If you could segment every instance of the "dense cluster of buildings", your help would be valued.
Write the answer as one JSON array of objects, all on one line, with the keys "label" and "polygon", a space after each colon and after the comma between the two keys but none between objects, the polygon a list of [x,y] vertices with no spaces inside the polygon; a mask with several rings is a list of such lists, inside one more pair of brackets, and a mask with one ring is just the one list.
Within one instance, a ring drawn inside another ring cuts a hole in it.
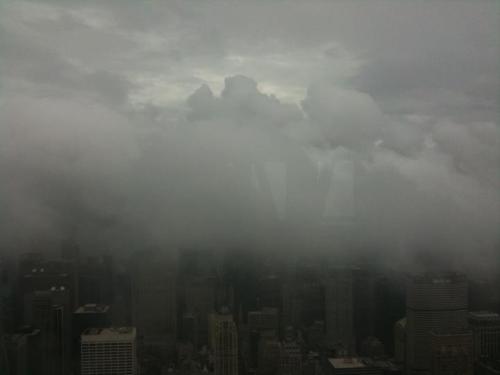
[{"label": "dense cluster of buildings", "polygon": [[[470,283],[464,274],[445,272],[409,275],[336,265],[320,260],[300,258],[279,262],[261,259],[249,253],[184,250],[177,253],[156,251],[140,252],[120,262],[110,256],[82,257],[76,247],[66,246],[56,260],[37,253],[24,254],[13,264],[2,263],[0,297],[1,329],[0,373],[12,375],[147,375],[151,374],[278,375],[406,374],[411,375],[500,374],[500,322],[498,299],[470,299]],[[499,291],[493,282],[491,292],[482,294],[490,297]]]}]

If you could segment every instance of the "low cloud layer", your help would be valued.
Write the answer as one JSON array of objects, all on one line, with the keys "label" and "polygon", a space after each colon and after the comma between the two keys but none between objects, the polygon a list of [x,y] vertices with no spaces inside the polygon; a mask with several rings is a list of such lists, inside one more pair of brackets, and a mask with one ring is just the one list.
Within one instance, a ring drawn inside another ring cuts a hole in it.
[{"label": "low cloud layer", "polygon": [[[490,80],[498,80],[490,32],[495,26],[487,11],[492,3],[482,2],[475,7],[459,3],[462,12],[446,13],[446,3],[431,6],[422,1],[419,18],[436,32],[434,36],[410,22],[402,37],[384,29],[391,9],[405,19],[417,12],[413,5],[393,6],[381,1],[371,20],[355,31],[347,24],[333,26],[329,35],[327,18],[319,17],[316,29],[308,20],[326,4],[310,5],[304,15],[305,35],[296,35],[295,11],[281,18],[288,35],[267,24],[263,36],[237,31],[235,22],[244,12],[251,19],[259,14],[278,13],[285,4],[227,7],[227,23],[219,25],[220,2],[201,10],[180,3],[170,8],[114,4],[6,2],[0,15],[2,82],[0,117],[0,247],[7,252],[55,246],[61,239],[73,237],[88,251],[110,250],[123,253],[150,246],[167,248],[185,246],[256,248],[261,251],[371,254],[402,265],[418,263],[422,253],[435,255],[452,265],[490,271],[499,265],[499,163],[500,138],[497,99]],[[381,39],[373,42],[381,48],[373,49],[358,35],[363,29],[379,31]],[[353,18],[371,9],[336,4],[338,10]],[[483,20],[469,30],[456,29],[455,20]],[[476,60],[470,61],[465,41],[476,41]],[[423,55],[415,56],[402,43],[405,38]],[[447,57],[455,58],[452,71],[443,70]],[[462,31],[461,44],[449,33]],[[167,15],[170,23],[157,19],[159,13]],[[441,16],[427,16],[430,6]],[[208,20],[202,21],[200,12],[206,12]],[[477,63],[485,68],[481,74],[476,69]],[[419,30],[424,41],[415,41]]]}]

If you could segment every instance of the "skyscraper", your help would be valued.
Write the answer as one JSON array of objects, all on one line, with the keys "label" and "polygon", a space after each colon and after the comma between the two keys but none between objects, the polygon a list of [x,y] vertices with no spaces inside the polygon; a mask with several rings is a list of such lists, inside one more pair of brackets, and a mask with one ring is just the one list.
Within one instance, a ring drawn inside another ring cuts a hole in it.
[{"label": "skyscraper", "polygon": [[174,346],[177,335],[177,309],[176,300],[177,296],[175,260],[167,255],[160,252],[146,252],[137,255],[132,276],[132,322],[137,329],[137,333],[142,339],[145,345],[153,350],[157,354],[164,359],[173,354]]},{"label": "skyscraper", "polygon": [[218,314],[214,317],[215,321],[215,346],[214,350],[215,364],[215,375],[238,375],[238,343],[237,328],[232,316],[227,309],[223,309],[220,314]]},{"label": "skyscraper", "polygon": [[407,344],[406,348],[407,358],[407,373],[411,375],[416,374],[429,374],[431,367],[431,331],[438,331],[442,333],[452,333],[466,329],[467,325],[467,297],[468,293],[466,276],[460,274],[452,273],[443,273],[441,274],[429,274],[417,275],[409,278],[407,285],[407,298],[406,302],[407,318],[406,330],[407,334]]},{"label": "skyscraper", "polygon": [[71,344],[70,338],[71,322],[70,308],[71,304],[69,291],[63,286],[53,286],[49,290],[37,291],[25,295],[25,321],[33,325],[40,330],[42,358],[42,363],[40,364],[43,369],[43,374],[50,375],[66,374],[68,370]]},{"label": "skyscraper", "polygon": [[478,312],[471,312],[469,315],[469,322],[473,335],[474,358],[476,361],[482,358],[496,359],[500,359],[500,315],[497,313],[485,311],[480,311]]},{"label": "skyscraper", "polygon": [[111,326],[110,315],[110,308],[108,305],[92,304],[87,304],[82,306],[81,306],[73,313],[72,326],[72,351],[73,367],[78,369],[80,362],[80,350],[81,346],[80,339],[83,332],[90,328],[105,328]]},{"label": "skyscraper", "polygon": [[433,331],[431,334],[431,375],[473,375],[473,362],[472,335],[470,331],[451,333],[438,333]]},{"label": "skyscraper", "polygon": [[338,268],[331,268],[328,272],[326,279],[325,298],[325,314],[327,343],[330,347],[346,353],[351,353],[354,349],[353,316],[353,269],[340,267]]},{"label": "skyscraper", "polygon": [[121,328],[92,328],[85,331],[81,337],[81,375],[137,375],[136,342],[136,331],[134,327],[123,327]]},{"label": "skyscraper", "polygon": [[302,351],[300,346],[296,338],[296,334],[292,327],[287,327],[285,330],[284,339],[281,344],[280,351],[280,364],[279,375],[298,375],[302,374]]}]

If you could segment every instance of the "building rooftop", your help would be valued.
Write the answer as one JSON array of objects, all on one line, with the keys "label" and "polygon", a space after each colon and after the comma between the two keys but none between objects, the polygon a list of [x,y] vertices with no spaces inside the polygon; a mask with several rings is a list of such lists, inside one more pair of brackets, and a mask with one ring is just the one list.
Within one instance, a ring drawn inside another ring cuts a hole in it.
[{"label": "building rooftop", "polygon": [[470,312],[469,315],[471,318],[479,320],[500,320],[500,314],[490,311],[477,311],[473,312]]},{"label": "building rooftop", "polygon": [[82,342],[89,341],[128,341],[133,340],[136,336],[136,331],[135,327],[111,327],[109,328],[90,328],[84,331],[81,336]]},{"label": "building rooftop", "polygon": [[85,305],[78,307],[75,313],[80,314],[105,313],[108,312],[110,307],[108,306],[110,305],[98,304],[85,304]]},{"label": "building rooftop", "polygon": [[331,365],[336,369],[358,368],[363,368],[367,367],[365,363],[359,358],[353,357],[343,357],[341,358],[329,358],[328,360]]},{"label": "building rooftop", "polygon": [[441,284],[447,284],[457,282],[462,282],[468,280],[465,274],[454,272],[426,272],[424,273],[414,274],[412,278],[414,282],[424,283]]}]

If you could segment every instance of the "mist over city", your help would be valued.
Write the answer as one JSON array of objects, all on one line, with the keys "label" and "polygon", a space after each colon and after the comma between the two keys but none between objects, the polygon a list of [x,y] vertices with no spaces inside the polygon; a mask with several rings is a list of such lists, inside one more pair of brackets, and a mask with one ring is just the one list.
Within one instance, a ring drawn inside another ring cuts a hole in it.
[{"label": "mist over city", "polygon": [[494,1],[295,1],[117,1],[1,1],[0,5],[0,336],[0,375],[202,374],[229,375],[319,375],[340,374],[479,375],[500,373],[500,247],[499,4]]}]

